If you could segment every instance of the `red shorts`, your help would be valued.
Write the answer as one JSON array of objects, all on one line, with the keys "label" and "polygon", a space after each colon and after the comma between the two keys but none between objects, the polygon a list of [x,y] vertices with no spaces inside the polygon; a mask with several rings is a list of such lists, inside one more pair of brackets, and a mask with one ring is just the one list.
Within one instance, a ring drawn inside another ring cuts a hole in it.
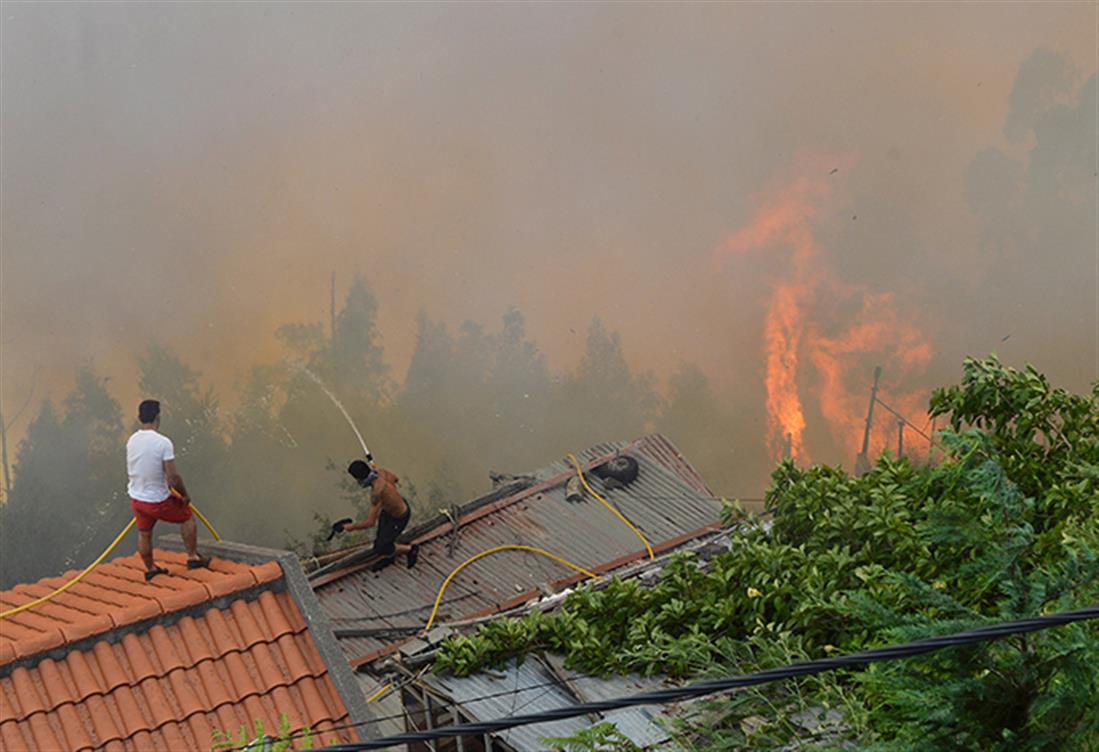
[{"label": "red shorts", "polygon": [[131,499],[131,507],[139,530],[147,532],[152,530],[157,520],[175,523],[183,523],[192,518],[192,511],[189,503],[184,502],[171,494],[167,499],[161,502],[147,502]]}]

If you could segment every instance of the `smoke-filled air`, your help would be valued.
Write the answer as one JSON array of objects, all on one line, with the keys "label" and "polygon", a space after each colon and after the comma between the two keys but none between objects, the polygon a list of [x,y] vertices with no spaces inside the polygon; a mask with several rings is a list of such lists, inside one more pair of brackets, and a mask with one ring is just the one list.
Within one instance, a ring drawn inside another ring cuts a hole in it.
[{"label": "smoke-filled air", "polygon": [[[691,460],[717,494],[757,507],[778,459],[853,467],[862,449],[929,461],[929,392],[959,379],[963,357],[995,354],[1012,367],[1032,363],[1058,386],[1084,393],[1099,375],[1097,7],[1087,3],[862,4],[154,4],[5,2],[2,9],[0,423],[3,427],[2,586],[57,573],[91,560],[129,519],[125,446],[142,399],[157,398],[191,496],[228,539],[307,552],[327,522],[363,511],[343,469],[368,451],[397,473],[417,515],[491,491],[490,473],[529,472],[594,444],[661,431]],[[864,431],[878,366],[878,409]]]}]

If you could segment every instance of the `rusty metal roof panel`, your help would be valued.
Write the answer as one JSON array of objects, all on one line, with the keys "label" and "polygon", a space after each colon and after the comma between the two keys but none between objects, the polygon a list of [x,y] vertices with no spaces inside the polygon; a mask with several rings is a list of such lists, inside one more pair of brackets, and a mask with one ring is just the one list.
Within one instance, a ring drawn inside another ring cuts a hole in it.
[{"label": "rusty metal roof panel", "polygon": [[[459,509],[460,532],[451,557],[447,552],[453,525],[448,521],[423,533],[416,539],[421,545],[420,561],[415,570],[407,570],[402,560],[376,574],[361,564],[349,568],[344,576],[329,574],[314,586],[323,609],[337,628],[413,627],[425,624],[438,590],[452,570],[474,554],[502,545],[518,544],[540,548],[584,568],[607,570],[612,562],[645,556],[645,544],[605,506],[589,496],[577,503],[565,501],[565,484],[574,470],[564,458],[532,474],[535,483],[507,497],[473,501]],[[637,527],[655,548],[666,547],[719,521],[720,506],[695,472],[668,441],[659,435],[633,441],[598,445],[577,454],[590,485]],[[492,611],[509,602],[573,575],[571,570],[548,558],[528,552],[508,551],[472,562],[453,580],[444,595],[437,621],[442,623]],[[639,463],[638,479],[622,489],[605,489],[588,470],[616,453],[628,454]],[[392,637],[342,637],[340,643],[350,661],[376,655],[399,640]]]}]

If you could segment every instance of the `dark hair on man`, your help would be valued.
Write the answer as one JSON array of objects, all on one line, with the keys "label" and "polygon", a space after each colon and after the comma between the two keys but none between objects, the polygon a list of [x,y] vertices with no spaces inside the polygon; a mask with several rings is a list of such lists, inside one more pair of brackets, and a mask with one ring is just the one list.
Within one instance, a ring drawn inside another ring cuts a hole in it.
[{"label": "dark hair on man", "polygon": [[347,471],[350,475],[360,481],[364,480],[369,476],[371,469],[365,461],[361,460],[355,460],[348,466]]},{"label": "dark hair on man", "polygon": [[143,400],[139,406],[138,414],[140,422],[143,424],[153,423],[160,414],[160,404],[158,400]]}]

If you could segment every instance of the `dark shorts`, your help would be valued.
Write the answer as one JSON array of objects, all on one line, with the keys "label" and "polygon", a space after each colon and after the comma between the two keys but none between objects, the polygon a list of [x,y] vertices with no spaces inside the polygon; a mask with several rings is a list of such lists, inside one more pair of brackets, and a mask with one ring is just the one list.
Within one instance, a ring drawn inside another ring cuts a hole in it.
[{"label": "dark shorts", "polygon": [[190,504],[183,502],[174,496],[170,496],[162,502],[147,502],[131,499],[131,508],[135,518],[138,530],[145,532],[151,531],[157,520],[175,523],[183,523],[190,519],[192,515]]},{"label": "dark shorts", "polygon": [[411,507],[406,500],[406,513],[399,517],[394,517],[383,509],[379,516],[378,526],[373,548],[373,553],[382,556],[393,556],[395,552],[395,546],[399,536],[407,526],[411,516]]}]

